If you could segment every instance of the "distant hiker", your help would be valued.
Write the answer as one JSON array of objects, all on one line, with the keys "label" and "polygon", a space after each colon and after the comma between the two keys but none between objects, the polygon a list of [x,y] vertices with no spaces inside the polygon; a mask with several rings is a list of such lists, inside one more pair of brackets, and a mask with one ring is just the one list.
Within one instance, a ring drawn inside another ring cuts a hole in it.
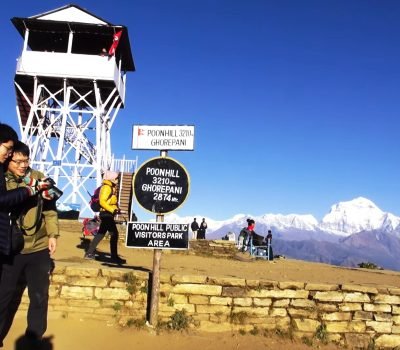
[{"label": "distant hiker", "polygon": [[268,230],[267,236],[265,238],[265,244],[267,248],[267,253],[268,260],[273,260],[272,240],[272,231],[270,230]]},{"label": "distant hiker", "polygon": [[192,235],[192,239],[196,240],[197,238],[197,233],[199,229],[199,226],[196,220],[196,218],[194,218],[194,220],[191,224]]},{"label": "distant hiker", "polygon": [[200,239],[205,239],[206,230],[207,228],[207,224],[205,220],[205,218],[203,218],[199,228],[197,238]]},{"label": "distant hiker", "polygon": [[118,232],[114,218],[120,211],[116,194],[117,190],[117,183],[118,173],[113,171],[106,171],[103,176],[103,180],[99,196],[99,202],[101,207],[99,216],[101,221],[97,235],[93,239],[89,247],[84,256],[85,259],[95,259],[95,251],[97,246],[104,237],[107,232],[110,232],[110,242],[111,262],[118,264],[122,264],[126,263],[126,260],[119,257],[118,254]]},{"label": "distant hiker", "polygon": [[247,251],[250,244],[251,240],[253,240],[253,245],[258,245],[256,246],[262,245],[263,237],[255,233],[254,229],[255,227],[255,221],[252,219],[247,219],[247,227],[245,227],[240,231],[238,239],[238,249],[239,249],[243,252]]}]

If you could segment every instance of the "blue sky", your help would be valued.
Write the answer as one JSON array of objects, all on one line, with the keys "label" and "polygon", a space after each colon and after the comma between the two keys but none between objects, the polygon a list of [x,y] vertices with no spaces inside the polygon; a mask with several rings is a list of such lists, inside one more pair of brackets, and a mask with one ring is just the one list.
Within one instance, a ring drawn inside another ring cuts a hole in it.
[{"label": "blue sky", "polygon": [[[318,220],[328,212],[332,204],[362,196],[369,198],[383,210],[400,216],[399,152],[400,108],[400,47],[398,41],[400,34],[400,1],[330,0],[321,1],[301,0],[246,0],[120,0],[116,3],[87,0],[75,3],[111,23],[127,25],[137,71],[128,75],[126,108],[120,111],[112,132],[112,147],[116,156],[139,157],[139,164],[157,155],[155,151],[131,151],[132,124],[195,124],[195,150],[191,152],[169,152],[170,156],[184,164],[191,176],[191,190],[188,200],[175,212],[180,216],[202,215],[218,220],[227,219],[238,213],[257,215],[268,213],[283,213],[313,214]],[[2,39],[1,89],[2,121],[17,127],[13,82],[16,60],[22,49],[22,39],[10,21],[11,17],[28,17],[69,4],[62,1],[23,1],[9,2],[2,7],[0,32]],[[153,216],[137,208],[138,219],[146,219]]]}]

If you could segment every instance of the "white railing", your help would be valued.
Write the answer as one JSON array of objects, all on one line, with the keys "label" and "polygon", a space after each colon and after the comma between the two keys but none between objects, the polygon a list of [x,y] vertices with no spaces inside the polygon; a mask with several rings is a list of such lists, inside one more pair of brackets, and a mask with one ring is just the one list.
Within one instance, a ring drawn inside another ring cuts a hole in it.
[{"label": "white railing", "polygon": [[114,171],[123,172],[133,173],[136,172],[137,168],[138,161],[138,157],[135,158],[137,159],[131,160],[125,159],[125,156],[123,156],[123,159],[112,159],[110,169]]}]

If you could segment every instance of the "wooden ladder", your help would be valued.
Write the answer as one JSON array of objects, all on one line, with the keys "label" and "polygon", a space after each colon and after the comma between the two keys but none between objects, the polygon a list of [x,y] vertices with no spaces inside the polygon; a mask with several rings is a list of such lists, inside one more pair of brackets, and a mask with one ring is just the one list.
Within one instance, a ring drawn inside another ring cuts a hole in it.
[{"label": "wooden ladder", "polygon": [[129,221],[130,217],[132,202],[132,196],[133,192],[132,189],[132,185],[133,173],[121,172],[119,180],[120,178],[118,189],[118,198],[119,206],[123,214],[118,214],[115,218],[115,222],[122,222]]}]

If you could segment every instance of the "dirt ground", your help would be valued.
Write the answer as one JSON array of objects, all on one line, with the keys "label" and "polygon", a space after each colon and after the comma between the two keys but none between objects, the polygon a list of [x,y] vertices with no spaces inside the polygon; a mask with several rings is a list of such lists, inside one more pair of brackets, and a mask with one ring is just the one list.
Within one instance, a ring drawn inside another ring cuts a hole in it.
[{"label": "dirt ground", "polygon": [[[187,333],[174,332],[170,333],[164,331],[158,335],[151,329],[139,330],[132,328],[122,329],[109,322],[60,319],[50,319],[42,348],[46,350],[92,349],[103,350],[114,348],[119,349],[185,349],[189,347],[193,350],[264,349],[310,349],[310,346],[299,341],[295,342],[277,335],[245,335],[226,333],[210,334],[192,330]],[[341,284],[347,283],[381,287],[385,286],[400,287],[400,272],[384,270],[380,271],[338,267],[289,259],[276,260],[272,262],[261,260],[247,262],[234,260],[178,254],[163,251],[161,262],[161,274],[175,274],[220,276],[281,281],[294,281]],[[62,235],[59,240],[57,251],[54,256],[56,265],[73,265],[98,267],[113,266],[108,262],[109,244],[105,239],[99,246],[100,260],[90,261],[83,259],[85,243],[81,239],[80,224],[62,222]],[[129,270],[152,270],[153,260],[153,251],[149,250],[126,248],[121,244],[119,248],[120,255],[126,259],[128,263],[118,268]],[[24,332],[26,325],[25,318],[17,318],[4,342],[4,349],[27,350],[18,340]],[[337,349],[334,345],[325,346],[315,343],[313,347],[324,349]]]}]

